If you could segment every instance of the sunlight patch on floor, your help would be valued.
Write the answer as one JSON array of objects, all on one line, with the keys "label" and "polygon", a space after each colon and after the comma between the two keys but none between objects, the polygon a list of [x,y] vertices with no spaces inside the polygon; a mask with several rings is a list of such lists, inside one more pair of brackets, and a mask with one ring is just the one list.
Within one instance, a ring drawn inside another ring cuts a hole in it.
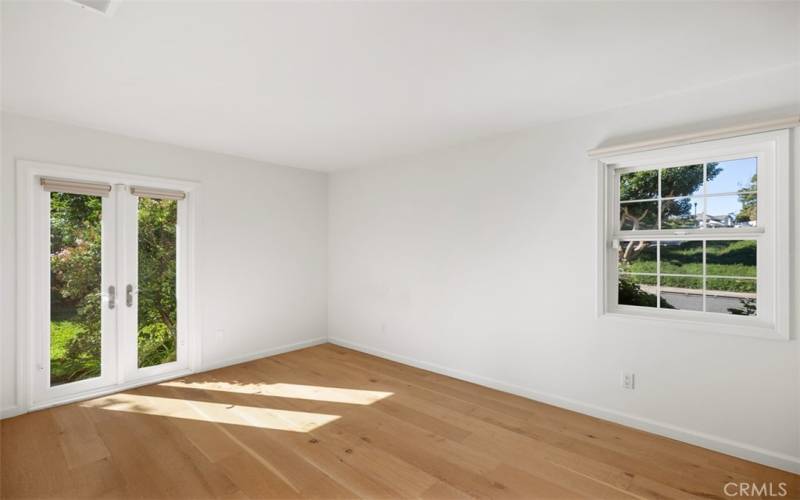
[{"label": "sunlight patch on floor", "polygon": [[370,405],[394,394],[390,392],[307,385],[281,383],[269,384],[257,383],[235,384],[224,382],[192,382],[170,381],[158,385],[173,387],[213,390],[246,394],[257,394],[266,396],[281,397],[297,399],[360,405]]},{"label": "sunlight patch on floor", "polygon": [[220,424],[241,425],[268,429],[297,432],[308,432],[336,420],[340,416],[324,414],[235,405],[221,403],[178,399],[125,393],[121,393],[81,403],[83,407],[113,411],[117,411],[212,422]]}]

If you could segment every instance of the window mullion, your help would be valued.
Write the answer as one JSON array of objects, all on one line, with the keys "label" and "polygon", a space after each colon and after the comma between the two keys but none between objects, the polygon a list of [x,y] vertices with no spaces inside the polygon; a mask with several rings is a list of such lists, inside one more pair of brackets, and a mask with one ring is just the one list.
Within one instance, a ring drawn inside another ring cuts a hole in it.
[{"label": "window mullion", "polygon": [[706,248],[707,244],[707,240],[703,239],[703,250],[702,254],[703,260],[702,266],[703,272],[703,312],[707,312],[706,299],[707,301],[707,263],[706,265],[707,257],[707,253]]},{"label": "window mullion", "polygon": [[631,231],[619,231],[612,234],[611,239],[631,241],[629,240],[692,240],[696,241],[705,240],[758,240],[764,237],[764,231],[748,231],[724,232],[720,229],[699,232],[695,231],[689,232],[677,232],[673,230]]},{"label": "window mullion", "polygon": [[[707,194],[708,196],[707,190],[708,170],[708,162],[704,162],[703,165],[703,198],[702,196],[703,208],[701,226],[703,228],[707,228],[708,215],[707,213],[708,209]],[[704,291],[704,312],[705,310],[705,289]],[[705,251],[705,242],[704,244],[704,253]]]},{"label": "window mullion", "polygon": [[[656,241],[656,265],[657,263],[656,272],[657,279],[656,282],[656,308],[659,309],[661,308],[661,246],[662,246],[660,241]],[[660,182],[659,184],[659,191],[660,189]],[[660,221],[660,215],[659,218]]]},{"label": "window mullion", "polygon": [[657,226],[660,231],[662,229],[661,225],[662,221],[662,169],[658,168],[658,181],[657,188],[658,194],[657,215],[658,219]]}]

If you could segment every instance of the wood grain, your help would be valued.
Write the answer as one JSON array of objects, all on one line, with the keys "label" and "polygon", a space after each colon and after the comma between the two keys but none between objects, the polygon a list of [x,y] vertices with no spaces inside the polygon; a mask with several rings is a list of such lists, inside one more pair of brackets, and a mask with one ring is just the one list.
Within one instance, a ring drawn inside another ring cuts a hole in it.
[{"label": "wood grain", "polygon": [[775,492],[783,482],[790,498],[800,498],[800,476],[365,354],[327,344],[4,420],[0,424],[0,497],[5,498],[218,498],[222,499],[303,498],[387,498],[549,498],[725,498],[725,483],[769,483]]}]

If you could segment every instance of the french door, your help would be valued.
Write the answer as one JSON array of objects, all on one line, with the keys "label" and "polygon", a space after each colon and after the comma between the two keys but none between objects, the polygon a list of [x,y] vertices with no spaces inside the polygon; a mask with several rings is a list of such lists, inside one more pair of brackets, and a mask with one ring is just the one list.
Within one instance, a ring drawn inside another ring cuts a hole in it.
[{"label": "french door", "polygon": [[185,191],[162,188],[152,180],[148,186],[107,182],[97,182],[97,178],[38,176],[37,186],[33,189],[34,213],[33,258],[35,262],[33,344],[35,367],[32,384],[34,404],[55,402],[186,370],[189,366],[187,324],[187,212]]}]

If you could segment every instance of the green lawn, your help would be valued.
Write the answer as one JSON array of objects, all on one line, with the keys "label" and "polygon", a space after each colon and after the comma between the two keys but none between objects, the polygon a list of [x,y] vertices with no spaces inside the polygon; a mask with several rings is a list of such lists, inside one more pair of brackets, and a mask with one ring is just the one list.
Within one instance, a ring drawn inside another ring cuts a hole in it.
[{"label": "green lawn", "polygon": [[94,356],[85,352],[74,354],[70,353],[69,347],[73,339],[86,334],[86,329],[79,323],[67,320],[51,321],[51,343],[50,347],[51,369],[51,385],[57,385],[95,377],[100,375],[100,361],[99,356]]},{"label": "green lawn", "polygon": [[[706,264],[707,276],[756,277],[756,259],[757,249],[755,241],[706,241]],[[703,275],[703,255],[702,242],[685,241],[678,245],[661,245],[661,272],[666,274]],[[620,266],[620,271],[635,273],[657,273],[657,263],[655,246],[649,246],[629,262]],[[744,292],[754,293],[757,289],[755,280],[740,279],[708,278],[709,290]],[[662,277],[662,285],[672,287],[696,289],[702,288],[702,279],[686,276]]]},{"label": "green lawn", "polygon": [[[55,385],[82,380],[99,376],[101,371],[99,354],[93,355],[81,349],[70,351],[70,345],[81,336],[87,334],[86,328],[72,318],[51,320],[51,341],[50,348],[51,370],[51,384]],[[146,326],[141,329],[138,340],[139,367],[151,366],[174,361],[176,360],[175,336],[164,324],[156,324]],[[67,316],[60,313],[59,317]]]}]

